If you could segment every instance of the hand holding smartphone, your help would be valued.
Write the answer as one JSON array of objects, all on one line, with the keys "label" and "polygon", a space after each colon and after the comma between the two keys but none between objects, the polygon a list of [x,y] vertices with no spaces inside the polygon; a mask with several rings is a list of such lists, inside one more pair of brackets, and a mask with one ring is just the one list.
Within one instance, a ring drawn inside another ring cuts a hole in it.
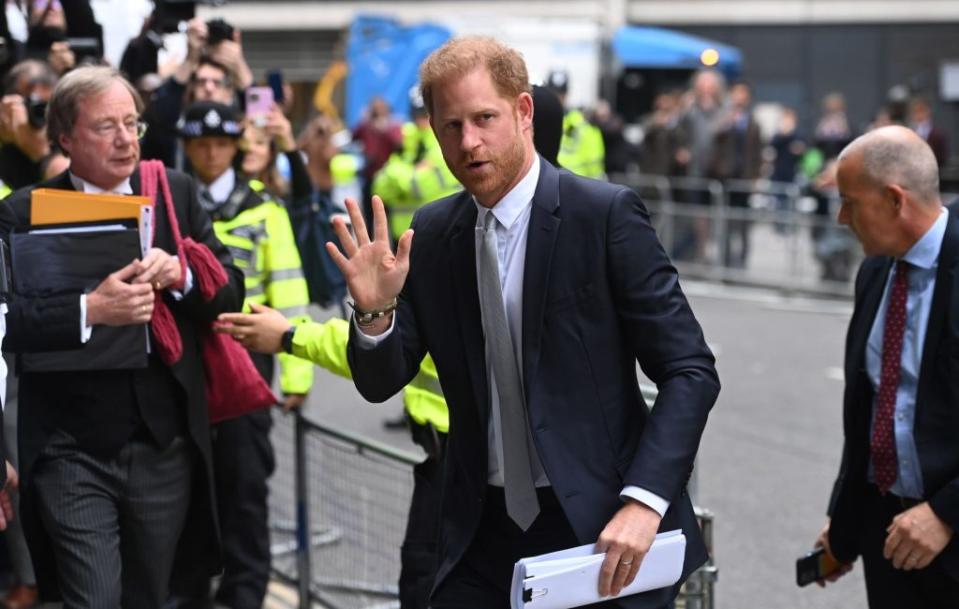
[{"label": "hand holding smartphone", "polygon": [[283,76],[281,71],[277,69],[267,72],[267,80],[268,86],[272,89],[273,93],[274,101],[281,106],[285,103],[285,97],[283,87]]},{"label": "hand holding smartphone", "polygon": [[246,115],[254,125],[261,128],[265,126],[267,122],[267,118],[273,107],[274,103],[274,98],[273,89],[269,87],[248,87],[245,92],[245,111]]},{"label": "hand holding smartphone", "polygon": [[823,581],[828,577],[839,572],[843,565],[826,552],[824,548],[820,547],[808,553],[796,561],[796,575],[797,585],[802,587],[814,582]]}]

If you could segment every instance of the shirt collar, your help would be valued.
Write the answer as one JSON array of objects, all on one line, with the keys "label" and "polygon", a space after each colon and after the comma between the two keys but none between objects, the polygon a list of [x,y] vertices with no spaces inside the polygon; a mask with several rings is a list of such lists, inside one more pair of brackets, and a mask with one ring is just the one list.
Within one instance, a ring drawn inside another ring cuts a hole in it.
[{"label": "shirt collar", "polygon": [[[526,174],[505,196],[490,209],[497,221],[508,230],[527,207],[531,204],[539,178],[540,166],[539,154],[535,154],[530,168]],[[483,206],[473,196],[473,200],[479,212],[476,224],[481,225],[486,217],[482,210],[488,209]]]},{"label": "shirt collar", "polygon": [[73,186],[78,192],[85,193],[98,194],[108,192],[115,194],[132,195],[133,191],[129,177],[127,178],[116,187],[109,191],[103,189],[70,172],[69,177]]},{"label": "shirt collar", "polygon": [[208,192],[213,201],[218,204],[226,201],[232,193],[236,184],[236,176],[234,168],[230,167],[220,176],[208,185],[203,186]]},{"label": "shirt collar", "polygon": [[947,208],[941,207],[939,216],[927,231],[908,251],[901,259],[916,267],[927,269],[933,268],[937,262],[945,233],[948,216]]}]

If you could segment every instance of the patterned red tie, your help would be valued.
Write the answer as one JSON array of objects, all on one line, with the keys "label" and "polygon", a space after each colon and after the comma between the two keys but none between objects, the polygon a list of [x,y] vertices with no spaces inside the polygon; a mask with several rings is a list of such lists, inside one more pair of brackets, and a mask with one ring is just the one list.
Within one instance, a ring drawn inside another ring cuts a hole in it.
[{"label": "patterned red tie", "polygon": [[894,430],[894,414],[896,402],[896,396],[901,374],[901,358],[906,312],[907,288],[907,263],[902,260],[897,260],[884,327],[879,390],[877,395],[875,416],[871,442],[871,451],[875,481],[882,494],[886,494],[897,479],[897,461]]}]

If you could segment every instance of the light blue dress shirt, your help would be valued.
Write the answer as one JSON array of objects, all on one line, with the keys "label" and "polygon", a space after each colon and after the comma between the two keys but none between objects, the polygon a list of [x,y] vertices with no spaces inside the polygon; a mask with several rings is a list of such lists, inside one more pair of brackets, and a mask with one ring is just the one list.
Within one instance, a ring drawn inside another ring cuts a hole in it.
[{"label": "light blue dress shirt", "polygon": [[[898,477],[889,491],[897,496],[919,499],[923,498],[923,482],[914,435],[917,389],[924,344],[936,279],[939,255],[947,223],[948,211],[942,207],[939,217],[928,231],[902,258],[910,265],[907,277],[906,319],[901,358],[901,374],[896,396],[894,415],[894,431],[898,465]],[[888,275],[881,303],[869,335],[866,350],[866,371],[873,389],[877,394],[879,389],[884,327],[895,264]],[[870,458],[868,479],[874,481],[873,466]],[[875,420],[875,399],[870,430]]]}]

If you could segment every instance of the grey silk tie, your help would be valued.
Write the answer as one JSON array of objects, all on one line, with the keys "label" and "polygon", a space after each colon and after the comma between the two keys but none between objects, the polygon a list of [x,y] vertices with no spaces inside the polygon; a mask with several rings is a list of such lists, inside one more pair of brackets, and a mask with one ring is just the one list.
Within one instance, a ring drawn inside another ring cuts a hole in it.
[{"label": "grey silk tie", "polygon": [[524,531],[528,529],[540,511],[530,464],[529,436],[525,408],[525,400],[504,306],[497,253],[497,241],[495,232],[496,218],[488,209],[484,221],[479,266],[479,293],[485,339],[493,377],[498,391],[501,427],[500,432],[503,448],[503,468],[505,499],[507,512],[513,521]]}]

